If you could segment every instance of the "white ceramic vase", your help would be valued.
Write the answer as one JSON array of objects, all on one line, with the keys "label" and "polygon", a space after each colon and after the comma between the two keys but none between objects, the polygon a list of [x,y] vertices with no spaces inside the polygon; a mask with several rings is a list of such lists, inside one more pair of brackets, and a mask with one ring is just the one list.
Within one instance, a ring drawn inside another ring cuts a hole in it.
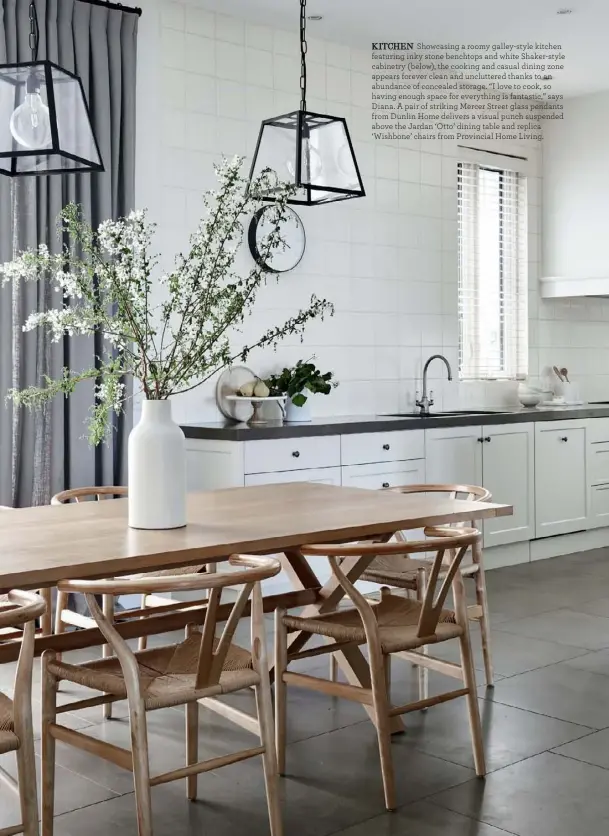
[{"label": "white ceramic vase", "polygon": [[310,406],[312,394],[308,391],[307,396],[307,400],[303,406],[297,406],[293,404],[291,397],[287,397],[285,410],[286,408],[285,420],[288,422],[311,422],[312,419]]},{"label": "white ceramic vase", "polygon": [[141,529],[170,529],[186,526],[186,466],[185,439],[182,430],[172,419],[171,404],[170,400],[144,400],[142,406],[141,420],[129,435],[128,454],[129,527]]}]

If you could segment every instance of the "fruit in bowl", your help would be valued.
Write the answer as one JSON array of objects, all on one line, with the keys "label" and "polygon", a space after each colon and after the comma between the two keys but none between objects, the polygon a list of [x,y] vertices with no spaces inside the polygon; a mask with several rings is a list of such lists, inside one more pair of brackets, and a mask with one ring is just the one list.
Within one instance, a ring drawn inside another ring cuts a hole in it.
[{"label": "fruit in bowl", "polygon": [[264,399],[270,396],[270,390],[263,379],[258,378],[244,384],[238,389],[236,394],[243,397]]}]

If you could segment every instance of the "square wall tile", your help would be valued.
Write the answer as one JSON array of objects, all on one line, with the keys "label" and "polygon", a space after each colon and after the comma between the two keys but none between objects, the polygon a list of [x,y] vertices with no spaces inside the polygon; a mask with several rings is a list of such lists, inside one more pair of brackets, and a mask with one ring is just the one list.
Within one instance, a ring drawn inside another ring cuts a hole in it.
[{"label": "square wall tile", "polygon": [[226,42],[218,41],[216,47],[216,73],[218,77],[243,83],[245,80],[245,52],[242,46]]},{"label": "square wall tile", "polygon": [[187,5],[185,8],[185,30],[190,34],[212,38],[215,36],[215,18],[214,14],[198,7]]},{"label": "square wall tile", "polygon": [[[331,299],[337,307],[334,319],[310,323],[303,338],[293,336],[280,345],[276,354],[260,352],[260,367],[276,367],[316,351],[341,372],[345,384],[319,407],[327,414],[398,409],[410,404],[421,373],[421,359],[437,349],[456,361],[458,346],[457,166],[461,153],[455,141],[376,140],[372,137],[371,51],[324,40],[309,26],[308,103],[311,110],[345,116],[364,183],[366,198],[311,208],[296,207],[307,234],[307,249],[298,268],[263,289],[242,335],[230,335],[236,345],[308,304],[311,294]],[[298,33],[293,28],[282,30],[174,0],[168,0],[159,11],[160,91],[154,90],[158,129],[149,142],[159,143],[158,202],[150,211],[159,221],[163,252],[174,253],[202,217],[202,191],[216,185],[212,163],[237,153],[251,159],[262,120],[298,108],[300,67]],[[599,396],[609,383],[608,301],[540,300],[538,286],[541,269],[541,176],[539,148],[525,148],[534,172],[528,177],[530,374],[559,359],[577,375],[584,392]],[[515,393],[483,384],[478,388],[454,386],[445,392],[446,403],[457,406],[474,391],[479,403],[503,402]],[[211,383],[201,390],[196,413],[199,420],[217,420]],[[243,272],[252,266],[246,247],[238,253],[236,267]],[[445,399],[439,384],[437,403]]]},{"label": "square wall tile", "polygon": [[215,21],[215,33],[217,41],[226,41],[237,45],[241,45],[245,43],[245,22],[241,19],[217,13]]}]

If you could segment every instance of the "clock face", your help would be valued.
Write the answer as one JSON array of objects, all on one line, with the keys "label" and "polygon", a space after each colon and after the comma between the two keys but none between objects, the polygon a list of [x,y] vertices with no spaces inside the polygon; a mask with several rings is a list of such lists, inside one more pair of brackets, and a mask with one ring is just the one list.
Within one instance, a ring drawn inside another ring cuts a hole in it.
[{"label": "clock face", "polygon": [[280,229],[285,245],[274,250],[265,258],[260,252],[264,238],[272,231],[273,225],[268,214],[274,207],[267,206],[259,210],[252,219],[248,233],[248,241],[251,253],[257,263],[266,270],[273,272],[285,272],[294,268],[301,260],[305,250],[306,238],[303,224],[296,212],[289,207],[286,207],[286,215]]}]

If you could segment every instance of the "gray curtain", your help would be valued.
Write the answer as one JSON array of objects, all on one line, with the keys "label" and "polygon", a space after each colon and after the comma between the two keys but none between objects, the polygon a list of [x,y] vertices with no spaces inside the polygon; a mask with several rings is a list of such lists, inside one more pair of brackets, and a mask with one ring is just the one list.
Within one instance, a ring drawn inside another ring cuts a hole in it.
[{"label": "gray curtain", "polygon": [[[39,58],[48,58],[81,77],[105,168],[105,173],[16,178],[0,177],[0,260],[10,260],[15,252],[45,242],[54,253],[61,247],[54,222],[62,207],[70,201],[78,201],[93,224],[128,213],[134,206],[136,49],[138,16],[130,12],[75,0],[36,0],[40,31]],[[42,333],[22,334],[22,323],[32,310],[44,310],[58,301],[46,286],[28,286],[0,288],[0,504],[22,506],[47,503],[52,494],[67,487],[123,483],[129,414],[117,420],[109,443],[93,450],[84,437],[84,421],[94,401],[93,386],[85,384],[68,400],[57,401],[45,412],[29,412],[4,403],[7,389],[41,383],[45,374],[55,374],[64,365],[76,370],[93,366],[102,346],[98,338],[65,338],[62,344],[51,344]],[[30,60],[28,0],[0,0],[0,63]]]}]

